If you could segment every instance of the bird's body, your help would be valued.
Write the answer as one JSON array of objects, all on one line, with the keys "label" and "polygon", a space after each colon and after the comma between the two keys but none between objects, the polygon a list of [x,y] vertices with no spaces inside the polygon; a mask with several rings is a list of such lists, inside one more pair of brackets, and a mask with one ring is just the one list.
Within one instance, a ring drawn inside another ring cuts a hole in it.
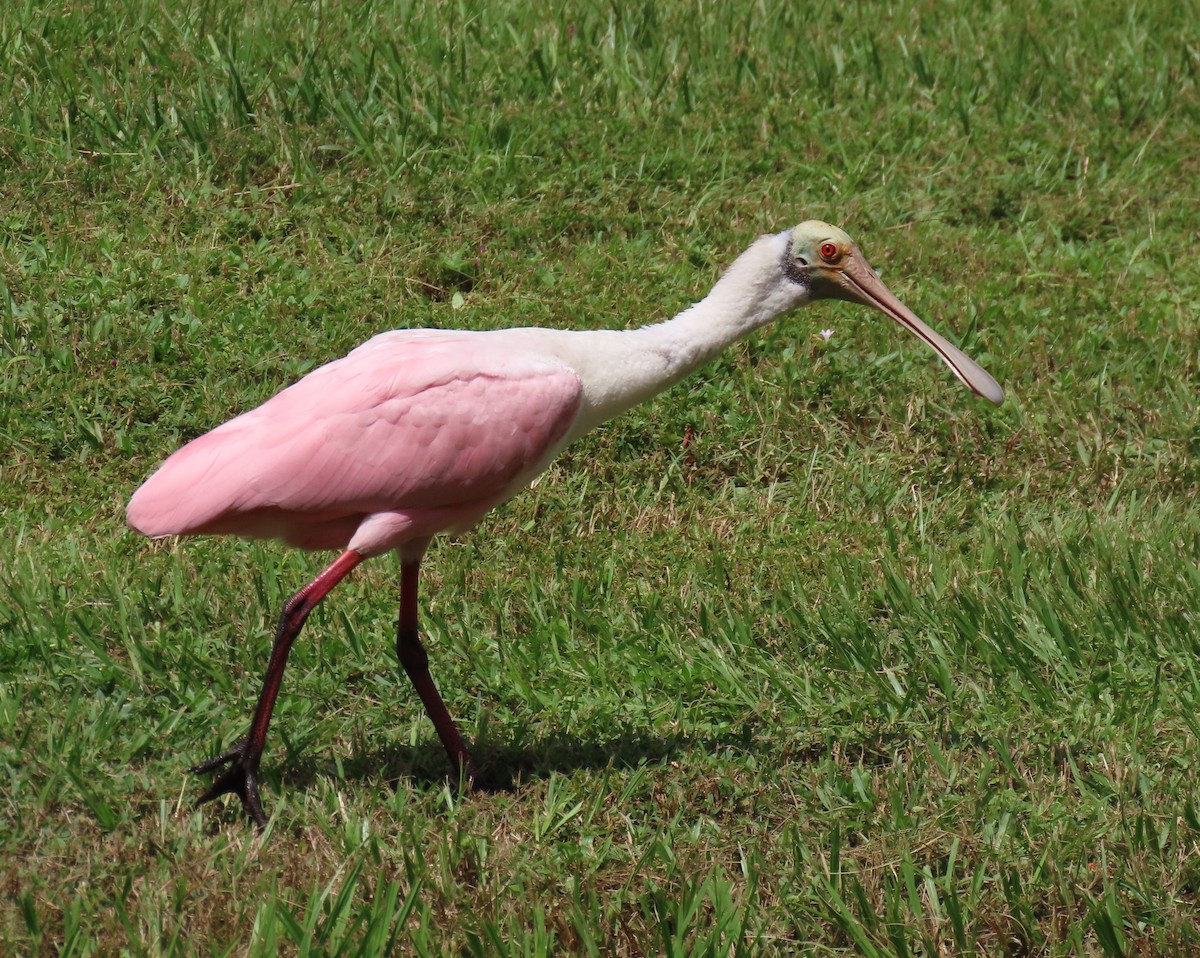
[{"label": "bird's body", "polygon": [[603,422],[670,386],[752,329],[815,298],[844,298],[867,303],[890,315],[930,344],[972,390],[998,404],[1003,393],[986,372],[918,320],[886,290],[844,232],[812,221],[783,233],[762,237],[735,262],[704,300],[666,322],[627,331],[520,328],[482,332],[413,330],[382,333],[268,400],[181,448],[135,493],[128,507],[129,524],[145,535],[229,534],[279,538],[301,549],[341,549],[343,556],[288,604],[250,736],[239,747],[200,768],[232,765],[206,797],[237,790],[253,817],[263,822],[254,775],[288,649],[311,608],[360,560],[396,549],[403,559],[404,579],[398,649],[452,758],[470,775],[475,768],[429,677],[416,630],[416,576],[421,558],[436,533],[462,531],[529,484],[566,445]]},{"label": "bird's body", "polygon": [[257,408],[234,419],[182,448],[130,503],[130,521],[145,535],[224,533],[279,539],[304,549],[354,549],[366,558],[438,532],[466,528],[535,476],[561,444],[579,411],[581,387],[576,374],[559,360],[523,349],[513,338],[486,334],[430,335],[419,331],[382,333],[344,357],[317,370]]}]

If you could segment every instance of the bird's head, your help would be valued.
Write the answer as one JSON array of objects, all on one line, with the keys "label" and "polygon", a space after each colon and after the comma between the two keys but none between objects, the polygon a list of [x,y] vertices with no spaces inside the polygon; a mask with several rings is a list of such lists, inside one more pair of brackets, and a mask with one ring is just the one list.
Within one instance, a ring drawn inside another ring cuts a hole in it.
[{"label": "bird's head", "polygon": [[791,232],[783,266],[787,279],[807,289],[809,300],[838,299],[869,306],[885,314],[909,330],[933,348],[962,382],[978,395],[997,405],[1003,401],[1004,391],[985,370],[920,320],[888,289],[868,263],[857,246],[843,230],[824,222],[813,220],[798,224]]}]

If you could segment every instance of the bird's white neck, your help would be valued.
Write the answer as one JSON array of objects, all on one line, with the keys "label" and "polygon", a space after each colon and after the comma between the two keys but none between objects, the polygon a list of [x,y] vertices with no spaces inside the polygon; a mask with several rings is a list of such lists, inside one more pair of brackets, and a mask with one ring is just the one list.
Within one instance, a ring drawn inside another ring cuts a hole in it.
[{"label": "bird's white neck", "polygon": [[761,237],[732,264],[704,299],[667,321],[635,330],[642,348],[663,354],[667,384],[672,383],[709,361],[733,342],[779,316],[803,304],[807,299],[807,289],[783,278],[782,266],[790,236],[788,232]]},{"label": "bird's white neck", "polygon": [[716,356],[730,343],[807,301],[807,289],[783,277],[782,266],[790,238],[790,231],[761,237],[734,262],[704,299],[664,322],[627,331],[599,331],[581,334],[572,344],[570,363],[579,375],[585,390],[585,404],[571,439],[665,389]]}]

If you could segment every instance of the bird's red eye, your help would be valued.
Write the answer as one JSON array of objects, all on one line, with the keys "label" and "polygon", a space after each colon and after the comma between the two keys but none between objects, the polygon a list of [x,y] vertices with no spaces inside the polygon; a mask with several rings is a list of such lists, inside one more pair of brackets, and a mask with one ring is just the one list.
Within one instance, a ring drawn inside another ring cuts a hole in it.
[{"label": "bird's red eye", "polygon": [[830,242],[826,242],[820,246],[820,252],[823,258],[828,261],[836,260],[838,251],[836,245]]}]

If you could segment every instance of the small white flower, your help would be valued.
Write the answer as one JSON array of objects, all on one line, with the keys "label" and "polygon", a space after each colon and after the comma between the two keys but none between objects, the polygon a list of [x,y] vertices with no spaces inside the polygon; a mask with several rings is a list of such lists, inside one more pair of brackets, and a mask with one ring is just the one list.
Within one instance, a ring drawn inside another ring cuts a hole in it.
[{"label": "small white flower", "polygon": [[834,329],[830,328],[820,330],[820,335],[827,343],[834,334]]}]

